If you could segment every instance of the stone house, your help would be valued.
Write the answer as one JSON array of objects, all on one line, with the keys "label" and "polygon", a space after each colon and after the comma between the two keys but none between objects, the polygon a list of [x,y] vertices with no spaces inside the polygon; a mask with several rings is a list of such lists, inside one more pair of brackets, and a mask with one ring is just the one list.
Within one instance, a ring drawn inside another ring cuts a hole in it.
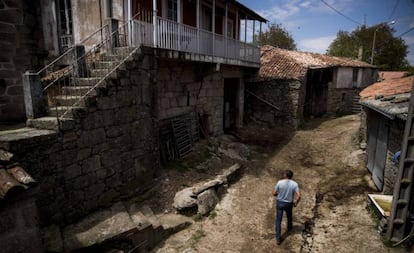
[{"label": "stone house", "polygon": [[[0,100],[0,109],[14,107],[14,101],[24,107],[26,114],[17,120],[27,119],[27,127],[0,132],[0,149],[14,154],[12,162],[18,161],[38,182],[37,203],[41,227],[51,224],[62,226],[78,220],[93,211],[122,199],[144,192],[151,187],[160,170],[161,158],[167,160],[181,157],[188,153],[202,128],[204,135],[218,135],[229,129],[241,127],[243,122],[245,72],[256,71],[260,65],[260,49],[238,39],[250,37],[247,27],[267,20],[237,1],[211,0],[126,0],[92,0],[29,1],[1,1],[0,20],[12,23],[7,26],[0,22],[1,31],[8,31],[25,46],[26,37],[21,37],[21,28],[29,39],[31,50],[20,50],[19,43],[7,42],[12,53],[1,65],[10,69],[0,73],[0,98],[12,95],[11,86],[19,91],[19,101],[9,98]],[[21,64],[15,59],[24,52],[29,52],[24,57],[36,57],[37,52],[43,52],[34,64]],[[2,113],[2,122],[15,120]],[[18,13],[20,18],[13,19],[10,13]],[[13,79],[6,76],[13,69]],[[0,209],[8,206],[0,202]]]},{"label": "stone house", "polygon": [[246,116],[251,120],[271,125],[281,125],[296,128],[307,117],[334,114],[351,113],[358,100],[358,93],[364,88],[376,81],[377,77],[376,67],[361,61],[324,55],[320,54],[286,50],[265,45],[261,50],[261,65],[258,75],[252,77],[246,85]]},{"label": "stone house", "polygon": [[363,108],[361,115],[361,126],[363,139],[367,144],[367,167],[371,174],[374,182],[378,189],[384,194],[393,194],[395,178],[398,171],[398,161],[392,159],[398,151],[401,151],[404,131],[409,107],[409,103],[414,76],[400,78],[390,79],[378,82],[362,90],[360,94],[361,98],[360,103]]}]

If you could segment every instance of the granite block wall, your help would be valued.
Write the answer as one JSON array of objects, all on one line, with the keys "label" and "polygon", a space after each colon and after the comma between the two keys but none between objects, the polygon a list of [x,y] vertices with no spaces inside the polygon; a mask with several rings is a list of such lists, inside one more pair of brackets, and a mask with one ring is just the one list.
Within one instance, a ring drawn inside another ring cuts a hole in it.
[{"label": "granite block wall", "polygon": [[47,56],[42,49],[42,30],[39,0],[28,1],[20,0],[1,0],[0,3],[0,124],[18,122],[22,122],[26,119],[23,95],[22,80],[22,74],[28,70],[38,70],[41,66],[43,59]]},{"label": "granite block wall", "polygon": [[[246,90],[251,92],[258,97],[255,97],[247,92],[245,100],[245,113],[246,119],[270,126],[276,126],[297,128],[303,120],[303,112],[304,86],[301,81],[295,80],[272,80],[272,81],[257,83],[246,83]],[[259,99],[263,99],[278,108],[277,109],[262,101]]]}]

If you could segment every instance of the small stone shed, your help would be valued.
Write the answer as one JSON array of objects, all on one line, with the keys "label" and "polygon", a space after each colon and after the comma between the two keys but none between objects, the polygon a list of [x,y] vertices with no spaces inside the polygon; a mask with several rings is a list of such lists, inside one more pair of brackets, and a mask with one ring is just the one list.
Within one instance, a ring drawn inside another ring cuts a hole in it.
[{"label": "small stone shed", "polygon": [[360,102],[363,109],[361,115],[361,126],[363,137],[366,141],[367,145],[367,167],[371,174],[374,182],[378,189],[385,194],[392,194],[395,180],[398,170],[398,161],[393,158],[396,153],[401,150],[405,124],[407,116],[412,85],[414,80],[414,76],[391,79],[376,83],[363,90],[360,94],[361,98]]},{"label": "small stone shed", "polygon": [[357,109],[358,93],[363,89],[377,80],[377,71],[376,67],[361,61],[312,53],[286,50],[267,45],[261,48],[261,66],[258,74],[249,80],[246,84],[246,115],[249,120],[260,122],[271,125],[287,126],[297,128],[304,118],[314,116],[322,116],[326,114],[350,113]]}]

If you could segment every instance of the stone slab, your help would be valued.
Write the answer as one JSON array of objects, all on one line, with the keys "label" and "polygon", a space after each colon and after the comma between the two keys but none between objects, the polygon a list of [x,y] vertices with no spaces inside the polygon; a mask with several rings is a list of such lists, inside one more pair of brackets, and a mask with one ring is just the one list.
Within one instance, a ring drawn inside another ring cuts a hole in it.
[{"label": "stone slab", "polygon": [[65,228],[63,232],[64,244],[65,251],[70,251],[94,245],[100,243],[124,233],[132,230],[136,230],[135,224],[130,217],[123,204],[119,202],[115,204],[110,208],[105,210],[99,211],[88,216],[79,222]]}]

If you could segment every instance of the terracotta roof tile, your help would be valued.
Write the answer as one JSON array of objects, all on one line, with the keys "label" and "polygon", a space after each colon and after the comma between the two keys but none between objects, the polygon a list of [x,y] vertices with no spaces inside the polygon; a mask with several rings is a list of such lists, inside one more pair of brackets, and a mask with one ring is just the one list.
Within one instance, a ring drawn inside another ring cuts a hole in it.
[{"label": "terracotta roof tile", "polygon": [[13,189],[28,189],[31,185],[35,183],[35,181],[22,167],[17,164],[12,164],[6,168],[0,164],[0,199],[4,199],[9,192]]},{"label": "terracotta roof tile", "polygon": [[380,71],[379,73],[379,77],[383,80],[395,79],[404,77],[408,72],[402,71]]},{"label": "terracotta roof tile", "polygon": [[259,72],[259,76],[253,80],[256,81],[260,81],[272,79],[302,79],[306,75],[307,69],[318,68],[323,68],[339,66],[348,67],[360,67],[375,68],[377,67],[364,62],[356,60],[325,55],[314,53],[294,51],[287,50],[273,47],[273,46],[266,45],[266,46],[261,47],[261,66]]},{"label": "terracotta roof tile", "polygon": [[384,80],[385,81],[375,83],[369,86],[360,92],[361,100],[372,98],[382,95],[383,97],[412,92],[411,91],[413,84],[414,76],[410,76],[404,78]]}]

